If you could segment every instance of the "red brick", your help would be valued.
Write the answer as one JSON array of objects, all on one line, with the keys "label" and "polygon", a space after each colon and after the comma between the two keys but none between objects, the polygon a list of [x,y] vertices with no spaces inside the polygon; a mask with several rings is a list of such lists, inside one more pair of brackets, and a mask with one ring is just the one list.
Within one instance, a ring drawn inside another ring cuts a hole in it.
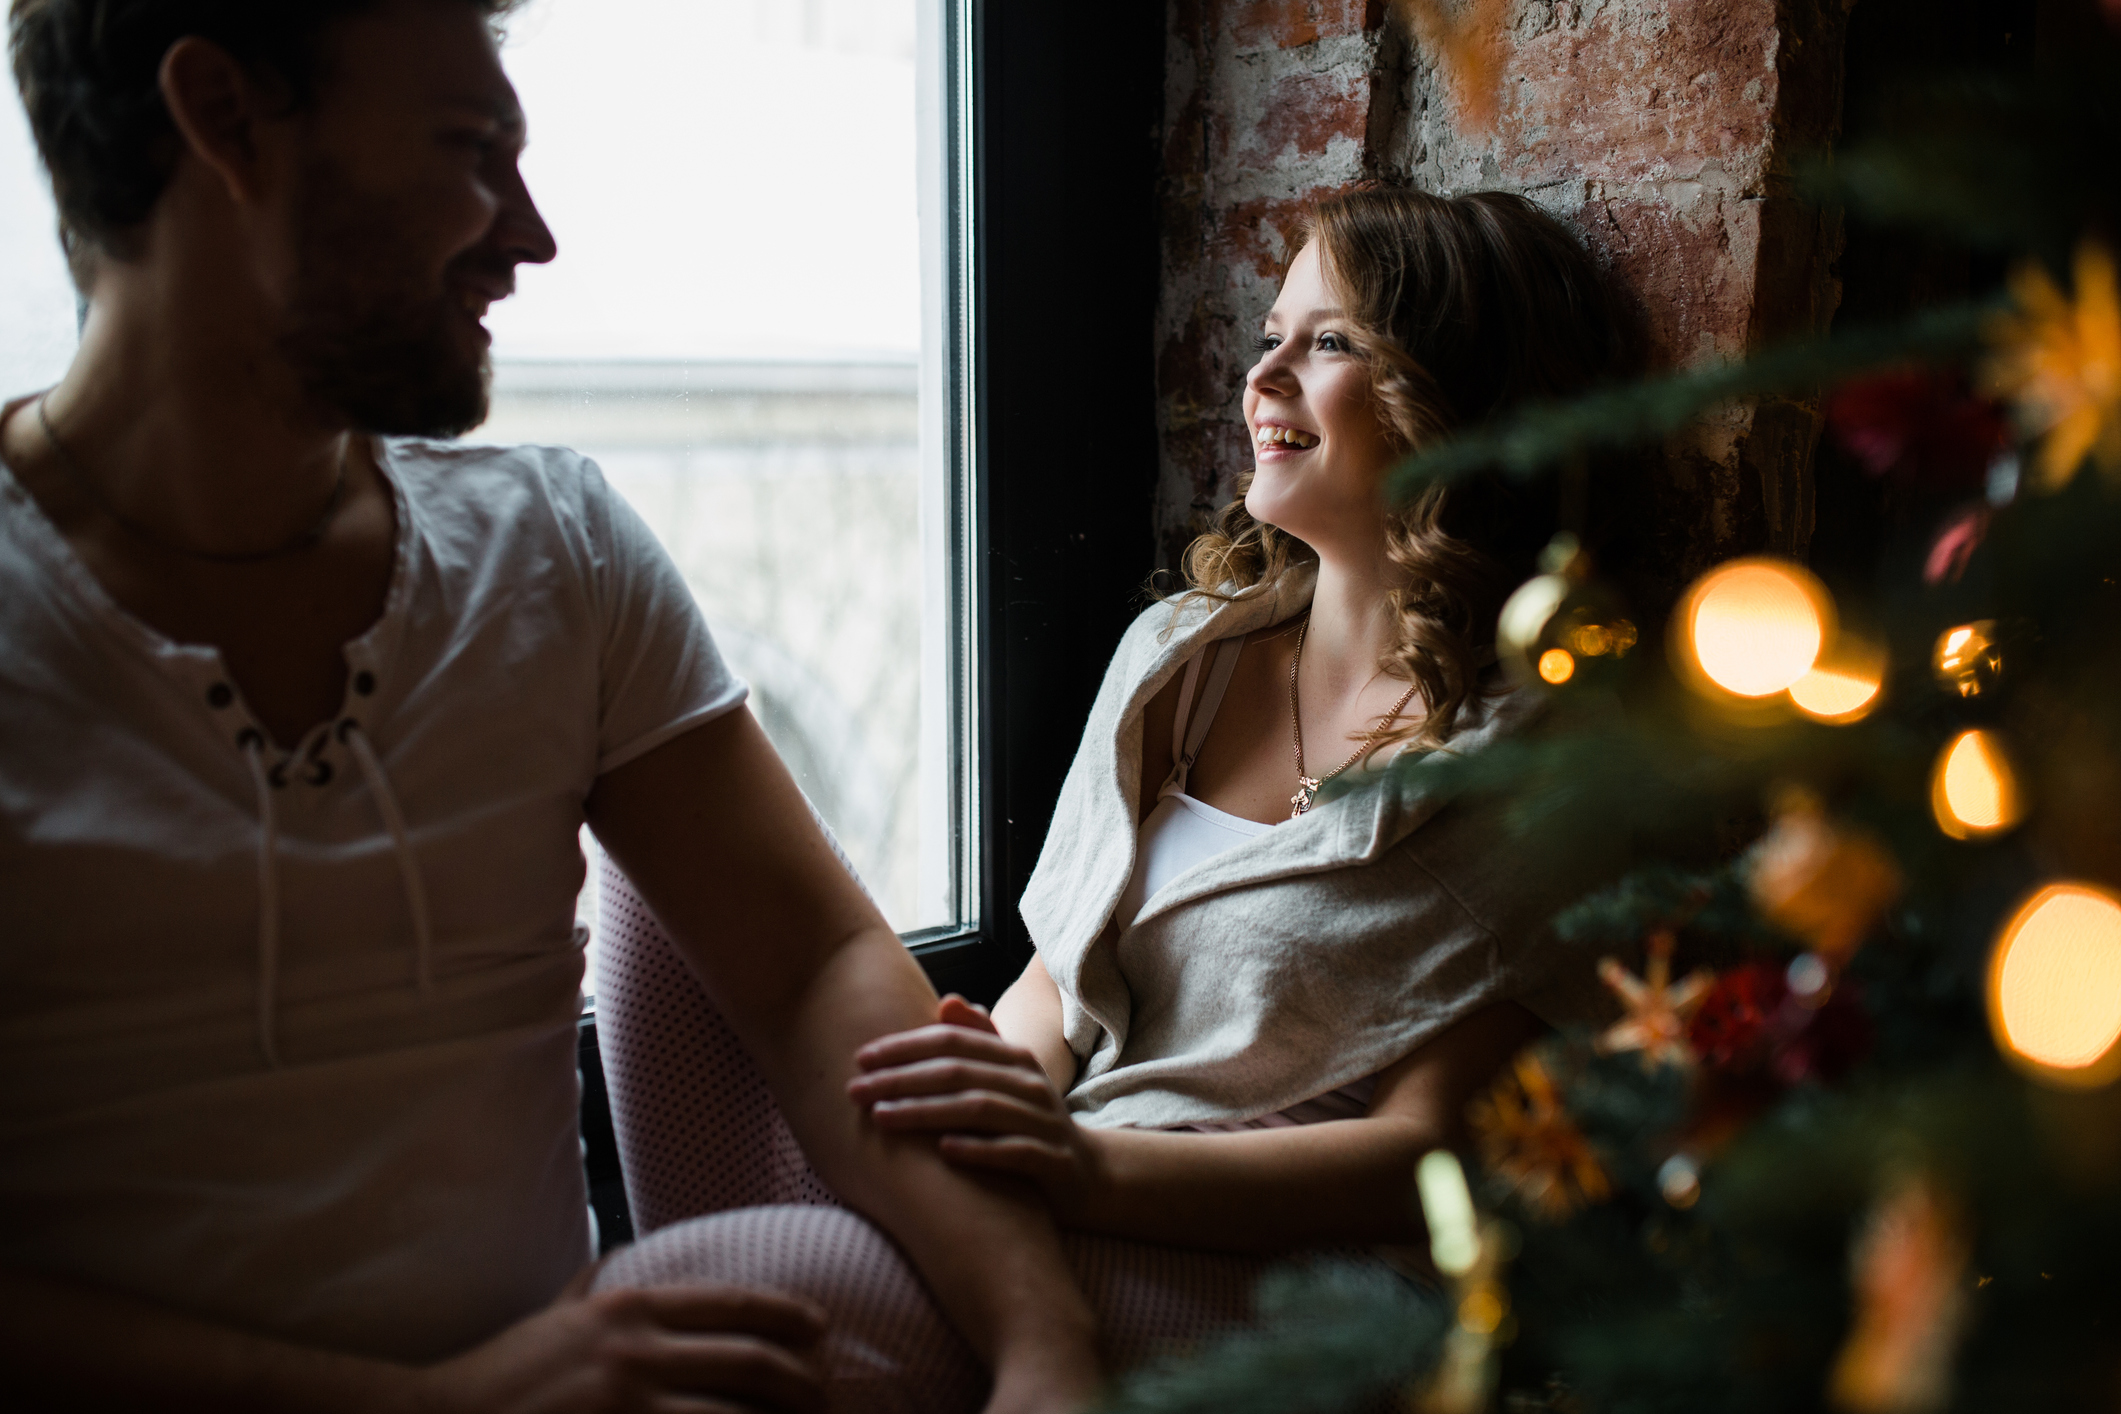
[{"label": "red brick", "polygon": [[1239,50],[1300,48],[1323,38],[1357,35],[1372,31],[1381,24],[1385,7],[1377,0],[1226,0],[1217,6],[1210,0],[1211,7],[1221,12],[1225,30]]},{"label": "red brick", "polygon": [[1244,125],[1220,124],[1224,147],[1243,157],[1269,160],[1291,154],[1301,156],[1323,153],[1335,136],[1361,143],[1368,125],[1369,80],[1367,73],[1298,71],[1274,81],[1266,104],[1253,121]]}]

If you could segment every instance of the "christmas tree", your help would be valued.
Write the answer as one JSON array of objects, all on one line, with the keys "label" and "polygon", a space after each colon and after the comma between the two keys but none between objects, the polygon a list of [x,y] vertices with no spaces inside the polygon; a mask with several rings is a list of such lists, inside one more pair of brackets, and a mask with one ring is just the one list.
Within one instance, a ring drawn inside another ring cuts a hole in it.
[{"label": "christmas tree", "polygon": [[1663,617],[1625,600],[1566,536],[1503,612],[1498,645],[1514,672],[1552,698],[1546,731],[1466,758],[1403,763],[1437,791],[1504,794],[1528,858],[1560,861],[1624,841],[1628,861],[1554,924],[1612,989],[1619,1022],[1536,1044],[1473,1106],[1471,1163],[1432,1153],[1409,1182],[1448,1288],[1443,1302],[1354,1269],[1290,1270],[1262,1287],[1260,1330],[1126,1382],[1108,1411],[1317,1411],[1395,1406],[1432,1412],[2121,1410],[2121,494],[2121,63],[2110,35],[2023,81],[1935,74],[1897,93],[1890,120],[1811,174],[1813,194],[1861,221],[1922,232],[1984,258],[2002,277],[1972,301],[1542,408],[1421,451],[1396,473],[1398,494],[1462,476],[1577,476],[1588,460],[1649,446],[1727,399],[1820,394],[1843,461],[1893,487],[1899,511],[1863,572],[1828,575],[1764,556],[1714,566]]}]

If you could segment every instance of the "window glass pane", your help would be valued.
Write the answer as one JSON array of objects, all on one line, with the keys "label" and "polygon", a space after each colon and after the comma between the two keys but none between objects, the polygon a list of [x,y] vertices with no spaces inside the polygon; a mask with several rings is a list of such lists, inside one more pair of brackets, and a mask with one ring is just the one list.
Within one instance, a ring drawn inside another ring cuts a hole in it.
[{"label": "window glass pane", "polygon": [[955,715],[949,466],[938,403],[947,380],[924,374],[924,272],[917,88],[917,0],[535,0],[511,19],[506,59],[530,120],[524,173],[560,244],[556,263],[520,270],[518,296],[494,308],[494,415],[475,438],[567,444],[591,456],[654,529],[691,583],[725,653],[752,686],[756,714],[894,925],[904,931],[957,924]]},{"label": "window glass pane", "polygon": [[11,398],[52,385],[63,374],[76,346],[76,299],[56,237],[56,213],[20,102],[11,83],[0,116],[0,398]]}]

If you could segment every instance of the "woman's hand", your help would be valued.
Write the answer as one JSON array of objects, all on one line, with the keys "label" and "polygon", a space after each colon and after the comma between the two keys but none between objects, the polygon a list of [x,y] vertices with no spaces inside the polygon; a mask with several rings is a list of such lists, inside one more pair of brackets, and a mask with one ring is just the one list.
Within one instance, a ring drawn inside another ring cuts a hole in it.
[{"label": "woman's hand", "polygon": [[1038,1183],[1059,1218],[1073,1225],[1089,1212],[1106,1180],[1094,1132],[1077,1125],[1034,1054],[1001,1038],[986,1011],[954,995],[941,1000],[937,1024],[879,1038],[856,1052],[863,1073],[849,1083],[849,1094],[880,1129],[895,1133],[934,1133],[942,1157],[959,1166],[1015,1174]]}]

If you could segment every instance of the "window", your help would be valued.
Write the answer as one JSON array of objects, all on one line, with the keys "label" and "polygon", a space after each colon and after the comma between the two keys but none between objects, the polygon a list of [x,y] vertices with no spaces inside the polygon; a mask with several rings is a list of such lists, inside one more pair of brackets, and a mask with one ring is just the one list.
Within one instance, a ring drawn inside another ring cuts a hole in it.
[{"label": "window", "polygon": [[933,0],[536,0],[510,19],[506,61],[531,122],[523,172],[561,246],[554,265],[521,269],[517,296],[493,310],[495,407],[475,439],[569,445],[592,457],[656,532],[692,585],[726,655],[753,687],[753,710],[894,926],[913,938],[950,936],[975,920],[970,818],[965,475],[950,392],[961,385],[962,340],[952,338],[953,279],[945,6]]},{"label": "window", "polygon": [[0,398],[10,398],[50,386],[63,375],[77,343],[76,299],[56,237],[56,213],[22,108],[11,87],[0,114],[0,332]]}]

